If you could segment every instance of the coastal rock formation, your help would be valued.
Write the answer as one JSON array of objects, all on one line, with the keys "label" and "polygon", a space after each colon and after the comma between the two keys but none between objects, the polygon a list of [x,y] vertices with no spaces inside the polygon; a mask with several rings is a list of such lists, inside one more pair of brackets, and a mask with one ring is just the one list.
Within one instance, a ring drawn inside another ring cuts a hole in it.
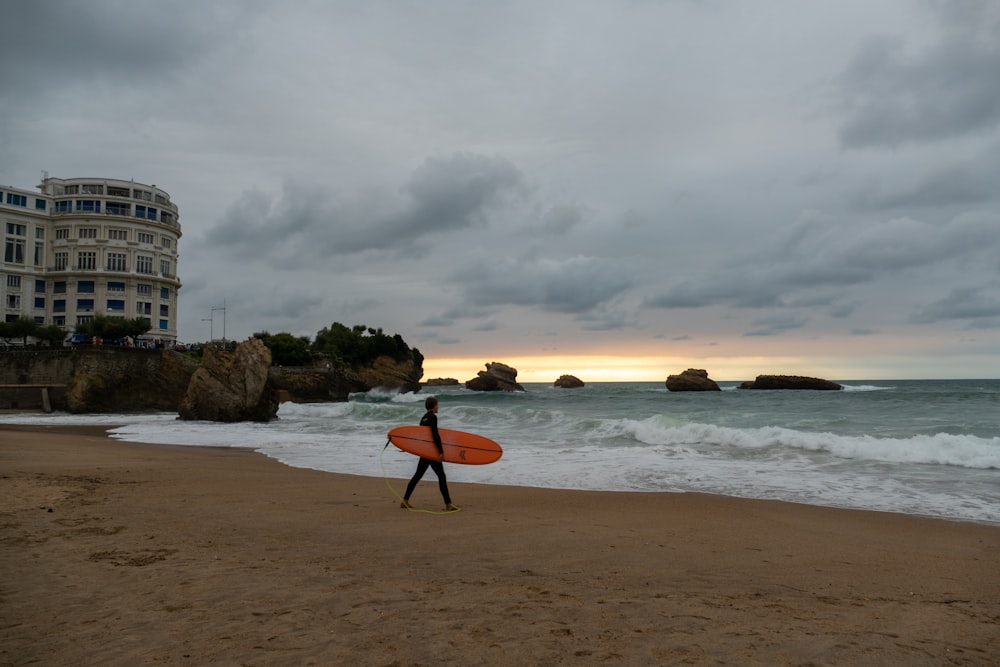
[{"label": "coastal rock formation", "polygon": [[77,350],[73,356],[72,373],[67,382],[63,402],[54,394],[52,407],[76,414],[95,413],[121,413],[175,410],[197,367],[195,362],[177,352],[162,350],[158,351],[136,350],[108,351],[99,348]]},{"label": "coastal rock formation", "polygon": [[419,391],[421,378],[423,374],[422,364],[418,364],[412,359],[397,361],[387,355],[381,355],[376,358],[370,366],[356,367],[353,371],[363,388],[358,391],[366,391],[376,388],[413,392]]},{"label": "coastal rock formation", "polygon": [[485,365],[486,371],[479,371],[477,377],[466,381],[465,388],[476,391],[526,391],[516,380],[517,370],[500,362],[492,362]]},{"label": "coastal rock formation", "polygon": [[309,403],[324,402],[342,402],[347,401],[351,393],[370,390],[350,370],[339,368],[329,369],[310,367],[277,367],[271,366],[268,375],[268,382],[277,392],[279,402]]},{"label": "coastal rock formation", "polygon": [[430,379],[424,382],[423,386],[429,387],[440,386],[456,386],[460,383],[457,379],[451,378],[433,378],[435,379]]},{"label": "coastal rock formation", "polygon": [[585,386],[585,383],[581,380],[573,375],[563,374],[554,382],[554,387],[565,388],[580,388]]},{"label": "coastal rock formation", "polygon": [[842,385],[824,379],[800,376],[772,375],[758,375],[755,381],[742,382],[739,389],[752,389],[773,390],[784,389],[807,390],[843,390]]},{"label": "coastal rock formation", "polygon": [[665,383],[668,390],[673,392],[686,391],[722,391],[717,383],[709,378],[706,370],[700,369],[688,369],[680,374],[668,376]]},{"label": "coastal rock formation", "polygon": [[194,372],[178,409],[179,417],[185,420],[203,420],[223,422],[254,421],[268,421],[276,417],[278,406],[277,390],[268,381],[271,358],[270,350],[258,338],[250,338],[238,344],[233,352],[222,351],[211,347],[204,349],[201,367]]}]

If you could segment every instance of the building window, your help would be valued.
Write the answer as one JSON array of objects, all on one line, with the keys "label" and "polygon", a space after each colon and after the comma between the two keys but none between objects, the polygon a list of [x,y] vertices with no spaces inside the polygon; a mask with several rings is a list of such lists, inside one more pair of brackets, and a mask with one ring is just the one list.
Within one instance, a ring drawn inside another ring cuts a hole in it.
[{"label": "building window", "polygon": [[161,212],[161,222],[172,225],[174,224],[174,218],[173,214],[166,212]]},{"label": "building window", "polygon": [[107,258],[107,270],[112,271],[127,271],[127,255],[124,253],[119,253],[109,252]]},{"label": "building window", "polygon": [[161,287],[160,290],[160,298],[163,299],[167,299],[167,301],[170,297],[170,289],[167,287]]},{"label": "building window", "polygon": [[26,226],[21,224],[11,223],[6,223],[6,230],[7,234],[18,236],[26,236]]},{"label": "building window", "polygon": [[164,319],[160,319],[162,320],[159,320],[159,329],[162,330],[166,330],[169,328],[168,325],[168,320]]},{"label": "building window", "polygon": [[97,263],[96,252],[92,251],[79,251],[77,254],[77,268],[80,270],[96,270]]},{"label": "building window", "polygon": [[[61,271],[66,270],[68,265],[69,252],[56,252],[55,257],[54,270]],[[57,282],[56,285],[60,285]]]},{"label": "building window", "polygon": [[136,310],[137,316],[145,315],[147,316],[151,315],[151,302],[136,301]]},{"label": "building window", "polygon": [[142,205],[135,205],[135,217],[157,221],[157,208],[149,207]]},{"label": "building window", "polygon": [[36,244],[34,247],[34,264],[37,268],[43,266],[44,262],[44,257],[45,251],[44,245]]},{"label": "building window", "polygon": [[148,244],[152,245],[154,240],[154,236],[152,234],[143,232],[138,232],[138,242],[144,244]]},{"label": "building window", "polygon": [[69,228],[57,228],[56,231],[56,240],[64,240],[69,238],[69,232],[70,232]]},{"label": "building window", "polygon": [[35,200],[35,208],[38,210],[46,210],[47,206],[47,202],[43,199],[37,198]]},{"label": "building window", "polygon": [[115,282],[109,281],[107,284],[107,288],[108,292],[124,292],[126,287],[124,282]]},{"label": "building window", "polygon": [[35,293],[46,293],[47,284],[45,280],[35,279]]},{"label": "building window", "polygon": [[126,203],[110,202],[106,202],[105,209],[107,214],[109,215],[130,216],[130,205]]},{"label": "building window", "polygon": [[160,260],[160,272],[163,277],[172,278],[173,276],[171,270],[171,262],[167,260]]},{"label": "building window", "polygon": [[148,284],[138,284],[137,286],[136,293],[139,295],[152,295],[152,286]]},{"label": "building window", "polygon": [[45,297],[35,297],[34,302],[34,307],[37,309],[44,309],[46,306],[46,301]]},{"label": "building window", "polygon": [[20,295],[16,294],[8,294],[6,298],[6,304],[8,309],[16,310],[20,309],[21,299]]},{"label": "building window", "polygon": [[5,247],[5,254],[4,258],[7,263],[20,264],[24,264],[25,241],[21,239],[7,237]]},{"label": "building window", "polygon": [[161,304],[159,310],[160,310],[159,315],[162,317],[168,317],[169,315],[169,306],[164,304]]},{"label": "building window", "polygon": [[79,194],[79,185],[66,185],[64,194],[71,195]]},{"label": "building window", "polygon": [[141,190],[135,189],[133,192],[133,198],[148,201],[152,201],[152,193],[148,191]]},{"label": "building window", "polygon": [[53,325],[61,327],[65,327],[65,317],[53,317]]},{"label": "building window", "polygon": [[170,249],[172,246],[172,239],[171,239],[167,237],[161,237],[161,245],[163,248]]},{"label": "building window", "polygon": [[97,239],[97,228],[80,228],[78,231],[78,235],[80,239]]},{"label": "building window", "polygon": [[8,192],[7,195],[7,204],[20,206],[25,207],[27,206],[27,196]]},{"label": "building window", "polygon": [[108,299],[106,302],[106,310],[109,315],[124,315],[125,307],[125,300]]},{"label": "building window", "polygon": [[7,274],[7,287],[14,289],[20,289],[21,285],[21,276],[19,275]]},{"label": "building window", "polygon": [[101,204],[100,200],[76,200],[76,212],[86,212],[99,213]]},{"label": "building window", "polygon": [[64,313],[66,309],[66,301],[63,299],[57,299],[53,301],[53,313]]},{"label": "building window", "polygon": [[40,241],[44,240],[45,236],[45,229],[41,227],[36,227],[35,232],[35,236],[36,240],[40,240]]},{"label": "building window", "polygon": [[68,200],[61,201],[56,201],[56,213],[68,213],[72,212],[72,201]]},{"label": "building window", "polygon": [[126,241],[128,236],[128,230],[122,229],[113,228],[108,230],[108,236],[110,240]]},{"label": "building window", "polygon": [[64,281],[57,281],[53,283],[53,293],[56,294],[66,293],[66,287],[67,283]]},{"label": "building window", "polygon": [[77,287],[77,293],[93,293],[95,290],[95,285],[94,281],[79,281]]},{"label": "building window", "polygon": [[150,256],[146,256],[138,255],[136,263],[136,269],[137,273],[150,275],[153,274],[153,258]]},{"label": "building window", "polygon": [[102,195],[104,192],[104,188],[103,184],[84,184],[82,187],[82,193],[85,194]]},{"label": "building window", "polygon": [[77,303],[76,308],[78,312],[93,312],[94,308],[94,299],[77,299]]},{"label": "building window", "polygon": [[107,191],[108,196],[121,197],[129,197],[129,188],[122,188],[118,187],[108,186]]}]

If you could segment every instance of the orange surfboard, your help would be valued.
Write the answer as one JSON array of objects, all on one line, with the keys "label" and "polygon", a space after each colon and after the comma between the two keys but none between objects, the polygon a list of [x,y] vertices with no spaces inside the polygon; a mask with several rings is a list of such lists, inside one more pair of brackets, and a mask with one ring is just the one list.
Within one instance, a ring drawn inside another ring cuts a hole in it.
[{"label": "orange surfboard", "polygon": [[[466,432],[442,428],[437,429],[441,437],[445,462],[462,464],[481,465],[494,462],[502,456],[502,449],[499,444],[489,438]],[[425,458],[438,459],[439,453],[432,436],[430,426],[407,425],[393,428],[388,433],[388,440],[401,450]]]}]

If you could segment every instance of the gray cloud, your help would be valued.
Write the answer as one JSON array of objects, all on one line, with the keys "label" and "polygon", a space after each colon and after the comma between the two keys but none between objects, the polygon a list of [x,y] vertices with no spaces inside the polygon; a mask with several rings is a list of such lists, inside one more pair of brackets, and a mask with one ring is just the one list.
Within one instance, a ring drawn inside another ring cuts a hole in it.
[{"label": "gray cloud", "polygon": [[323,187],[286,183],[281,198],[276,201],[258,190],[248,191],[206,235],[207,242],[224,248],[232,255],[245,258],[259,258],[276,267],[299,267],[304,262],[325,261],[331,257],[374,251],[401,250],[424,252],[415,243],[429,235],[485,224],[488,213],[508,198],[524,194],[523,174],[510,162],[502,158],[460,153],[443,158],[428,158],[414,173],[400,195],[394,197],[380,192],[365,192],[351,200],[337,199],[334,193]]},{"label": "gray cloud", "polygon": [[935,43],[908,53],[904,39],[892,37],[871,38],[861,49],[840,77],[838,84],[849,114],[838,132],[841,143],[847,148],[894,147],[907,143],[934,141],[988,131],[1000,124],[1000,87],[995,83],[1000,67],[1000,14],[995,3],[983,0],[958,3],[940,3],[935,6],[944,18],[947,29]]},{"label": "gray cloud", "polygon": [[460,285],[466,300],[478,306],[496,306],[507,305],[530,306],[563,313],[583,313],[610,301],[636,282],[636,276],[631,268],[616,261],[591,257],[576,256],[566,259],[505,258],[495,261],[481,262],[457,271],[452,278]]},{"label": "gray cloud", "polygon": [[945,297],[920,308],[911,318],[912,322],[922,324],[951,320],[972,320],[991,328],[1000,326],[1000,288],[995,286],[991,288],[985,287],[963,287],[955,288]]}]

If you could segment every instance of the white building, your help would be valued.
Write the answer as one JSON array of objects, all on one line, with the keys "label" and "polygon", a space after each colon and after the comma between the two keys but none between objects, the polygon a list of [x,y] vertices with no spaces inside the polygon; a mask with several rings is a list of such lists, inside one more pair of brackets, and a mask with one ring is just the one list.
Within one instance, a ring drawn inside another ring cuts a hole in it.
[{"label": "white building", "polygon": [[9,322],[23,316],[34,318],[39,324],[64,326],[68,331],[99,314],[130,319],[145,317],[152,325],[147,337],[176,342],[178,293],[182,285],[177,275],[178,244],[181,234],[177,207],[171,202],[168,193],[154,186],[123,180],[91,178],[66,179],[50,178],[46,173],[37,191],[0,186],[0,218],[4,231],[4,253],[0,271],[3,319]]}]

